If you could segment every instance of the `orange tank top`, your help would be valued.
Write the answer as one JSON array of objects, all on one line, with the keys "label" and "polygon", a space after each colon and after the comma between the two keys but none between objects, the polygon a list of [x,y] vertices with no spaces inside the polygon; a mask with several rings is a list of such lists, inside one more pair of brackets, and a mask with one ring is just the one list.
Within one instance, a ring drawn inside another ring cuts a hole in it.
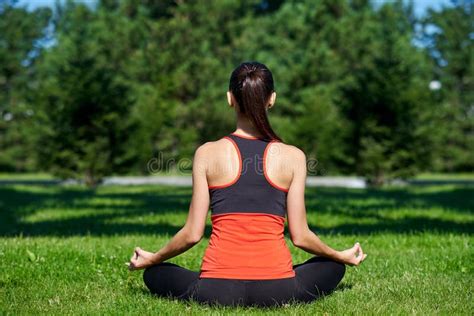
[{"label": "orange tank top", "polygon": [[288,190],[280,187],[271,182],[266,173],[265,166],[269,144],[273,142],[268,140],[239,136],[234,133],[224,137],[233,144],[239,158],[239,171],[237,177],[228,184],[217,186],[210,186],[212,231],[209,243],[204,254],[200,270],[200,278],[217,278],[251,280],[290,278],[295,276],[291,255],[284,238],[284,228],[286,220],[286,198]]}]

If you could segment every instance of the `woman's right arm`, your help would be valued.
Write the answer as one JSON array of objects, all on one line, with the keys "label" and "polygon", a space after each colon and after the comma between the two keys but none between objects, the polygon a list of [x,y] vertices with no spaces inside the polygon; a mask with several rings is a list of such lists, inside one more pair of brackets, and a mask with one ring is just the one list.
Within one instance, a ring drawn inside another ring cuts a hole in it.
[{"label": "woman's right arm", "polygon": [[295,149],[292,154],[292,160],[294,168],[293,172],[293,176],[288,193],[287,198],[288,225],[292,242],[295,246],[313,254],[329,258],[350,265],[359,265],[365,259],[367,255],[363,253],[360,243],[356,243],[353,247],[343,251],[337,251],[325,244],[314,232],[309,229],[306,216],[305,199],[305,190],[307,170],[306,167],[306,156],[301,150],[294,147]]}]

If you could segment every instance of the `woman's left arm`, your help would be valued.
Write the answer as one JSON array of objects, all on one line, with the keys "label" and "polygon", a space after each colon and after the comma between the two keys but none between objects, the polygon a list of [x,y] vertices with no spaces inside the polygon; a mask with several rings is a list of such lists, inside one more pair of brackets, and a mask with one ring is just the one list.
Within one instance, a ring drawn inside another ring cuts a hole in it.
[{"label": "woman's left arm", "polygon": [[185,224],[162,249],[155,253],[149,252],[144,250],[139,247],[136,247],[128,265],[130,270],[136,270],[143,269],[156,264],[163,262],[184,252],[191,248],[199,242],[204,234],[206,221],[210,200],[206,173],[207,167],[206,150],[207,152],[206,143],[196,150],[193,161],[192,179],[193,191],[188,216]]}]

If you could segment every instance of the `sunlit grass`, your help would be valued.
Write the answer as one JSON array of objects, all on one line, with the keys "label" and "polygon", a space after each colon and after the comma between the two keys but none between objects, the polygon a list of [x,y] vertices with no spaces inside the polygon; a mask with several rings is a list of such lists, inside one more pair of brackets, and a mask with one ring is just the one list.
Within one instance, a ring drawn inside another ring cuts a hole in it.
[{"label": "sunlit grass", "polygon": [[[472,315],[474,311],[473,296],[474,273],[473,268],[474,252],[472,248],[474,225],[473,186],[450,185],[358,190],[329,188],[307,189],[308,223],[328,244],[340,249],[359,241],[369,255],[366,262],[358,268],[349,268],[340,287],[330,296],[308,305],[301,304],[266,310],[254,308],[213,308],[193,303],[185,303],[151,296],[143,285],[141,272],[128,272],[124,264],[129,258],[135,245],[148,250],[159,250],[185,222],[192,189],[157,186],[99,187],[95,191],[77,186],[2,185],[0,191],[0,310],[7,314],[165,314],[202,313],[233,314],[237,313],[320,314],[413,314],[428,315],[435,314]],[[205,237],[199,244],[170,261],[198,271],[211,229],[209,217]],[[308,259],[312,255],[294,247],[286,236],[295,264]]]},{"label": "sunlit grass", "polygon": [[45,173],[12,173],[0,172],[0,180],[49,180],[54,178],[51,174]]}]

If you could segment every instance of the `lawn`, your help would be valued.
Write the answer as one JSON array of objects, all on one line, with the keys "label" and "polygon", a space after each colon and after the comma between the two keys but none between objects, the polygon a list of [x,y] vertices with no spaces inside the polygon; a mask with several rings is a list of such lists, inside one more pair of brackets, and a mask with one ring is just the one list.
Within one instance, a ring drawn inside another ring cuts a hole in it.
[{"label": "lawn", "polygon": [[[148,294],[142,280],[142,272],[128,272],[125,265],[136,245],[148,250],[158,250],[184,224],[192,189],[155,186],[102,186],[93,191],[79,186],[1,185],[0,191],[0,314],[134,314],[139,315],[192,313],[235,314],[236,308],[215,308],[154,297]],[[376,190],[370,189],[307,188],[308,222],[327,244],[340,249],[351,246],[356,240],[360,242],[369,256],[362,266],[348,269],[342,283],[332,295],[313,303],[287,306],[275,309],[239,308],[236,312],[255,314],[277,312],[283,314],[359,314],[436,314],[473,315],[474,253],[472,248],[474,228],[474,185],[458,185],[395,187]],[[170,261],[198,271],[211,229],[209,217],[205,238],[195,247]],[[292,246],[286,238],[296,264],[312,256]]]}]

